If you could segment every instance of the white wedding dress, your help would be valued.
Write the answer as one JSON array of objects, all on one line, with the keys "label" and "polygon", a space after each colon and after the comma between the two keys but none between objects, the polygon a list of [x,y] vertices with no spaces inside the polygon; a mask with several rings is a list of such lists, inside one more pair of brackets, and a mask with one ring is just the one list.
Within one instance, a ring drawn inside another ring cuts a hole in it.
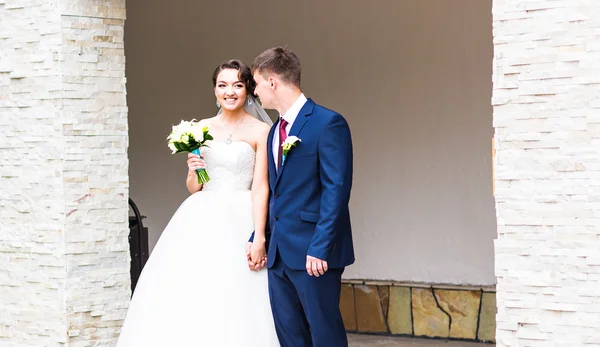
[{"label": "white wedding dress", "polygon": [[210,140],[209,147],[202,150],[211,180],[205,184],[203,190],[192,195],[182,203],[163,232],[140,276],[118,342],[117,347],[190,347],[194,346],[213,347],[279,347],[274,326],[269,300],[266,268],[258,272],[248,270],[245,249],[248,239],[254,228],[252,214],[250,190],[256,153],[247,142],[234,142],[230,144]]}]

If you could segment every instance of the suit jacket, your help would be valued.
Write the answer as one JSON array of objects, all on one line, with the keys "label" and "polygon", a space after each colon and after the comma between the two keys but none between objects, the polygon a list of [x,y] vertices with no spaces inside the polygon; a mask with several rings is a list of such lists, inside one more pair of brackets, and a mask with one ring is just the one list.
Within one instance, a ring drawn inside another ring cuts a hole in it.
[{"label": "suit jacket", "polygon": [[268,268],[272,267],[278,254],[287,266],[296,270],[304,270],[306,266],[306,255],[328,261],[328,268],[342,268],[351,264],[355,261],[348,204],[352,184],[353,156],[352,141],[349,127],[345,119],[338,113],[316,104],[310,97],[299,113],[290,130],[288,136],[297,136],[301,141],[289,151],[283,166],[277,171],[275,165],[272,150],[273,137],[279,123],[274,124],[267,139],[268,151],[270,196],[269,201],[269,213],[267,225],[268,251]]}]

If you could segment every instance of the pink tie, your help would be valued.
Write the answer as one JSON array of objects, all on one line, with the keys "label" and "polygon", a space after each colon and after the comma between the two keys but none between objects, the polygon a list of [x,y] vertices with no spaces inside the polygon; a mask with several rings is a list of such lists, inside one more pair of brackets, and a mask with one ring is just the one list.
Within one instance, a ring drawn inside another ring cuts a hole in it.
[{"label": "pink tie", "polygon": [[280,116],[279,129],[279,138],[278,157],[277,168],[279,169],[282,163],[282,150],[283,152],[282,145],[287,137],[286,127],[288,123],[286,120],[281,117]]}]

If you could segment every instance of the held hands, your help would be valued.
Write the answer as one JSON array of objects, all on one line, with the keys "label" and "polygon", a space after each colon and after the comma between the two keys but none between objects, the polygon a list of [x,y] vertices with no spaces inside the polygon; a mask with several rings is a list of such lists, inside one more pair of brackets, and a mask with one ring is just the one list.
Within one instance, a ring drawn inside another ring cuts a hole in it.
[{"label": "held hands", "polygon": [[202,159],[202,155],[197,155],[192,153],[188,153],[188,157],[187,164],[190,171],[194,172],[199,169],[206,169],[206,165],[204,160]]},{"label": "held hands", "polygon": [[263,243],[255,241],[256,242],[248,242],[246,246],[246,252],[249,269],[253,271],[258,271],[262,269],[266,264],[267,258],[264,241]]},{"label": "held hands", "polygon": [[[246,252],[249,269],[253,271],[259,271],[266,265],[267,259],[264,243],[256,242],[248,242],[246,246]],[[316,258],[311,256],[307,256],[306,268],[308,275],[318,277],[325,274],[328,270],[328,266],[327,261]]]},{"label": "held hands", "polygon": [[307,255],[306,268],[307,271],[310,276],[320,277],[318,276],[323,275],[328,271],[328,266],[327,261],[323,260]]}]

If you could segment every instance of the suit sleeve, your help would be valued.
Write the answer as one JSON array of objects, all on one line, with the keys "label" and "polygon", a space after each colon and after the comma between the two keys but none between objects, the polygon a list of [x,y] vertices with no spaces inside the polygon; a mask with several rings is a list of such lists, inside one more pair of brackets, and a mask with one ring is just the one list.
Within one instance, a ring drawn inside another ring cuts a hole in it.
[{"label": "suit sleeve", "polygon": [[335,114],[321,133],[318,144],[318,151],[320,170],[320,179],[322,187],[320,210],[320,217],[307,254],[325,261],[331,252],[336,239],[337,227],[349,202],[352,183],[353,157],[352,141],[349,127],[345,119],[341,115]]}]

